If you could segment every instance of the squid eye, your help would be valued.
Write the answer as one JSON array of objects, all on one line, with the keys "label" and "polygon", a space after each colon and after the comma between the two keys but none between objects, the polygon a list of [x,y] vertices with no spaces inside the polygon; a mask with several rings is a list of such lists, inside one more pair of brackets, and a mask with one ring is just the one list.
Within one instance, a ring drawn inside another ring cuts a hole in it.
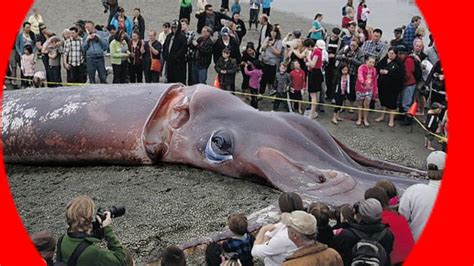
[{"label": "squid eye", "polygon": [[207,143],[205,150],[206,157],[210,162],[215,163],[220,163],[234,159],[233,158],[233,139],[232,135],[229,131],[225,130],[218,130],[213,132]]}]

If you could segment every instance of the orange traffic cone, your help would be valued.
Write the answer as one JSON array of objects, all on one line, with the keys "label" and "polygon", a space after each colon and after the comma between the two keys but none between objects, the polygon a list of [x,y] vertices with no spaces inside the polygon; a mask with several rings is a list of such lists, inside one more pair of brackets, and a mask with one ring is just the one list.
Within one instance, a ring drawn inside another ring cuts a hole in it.
[{"label": "orange traffic cone", "polygon": [[214,87],[220,89],[220,82],[218,77],[217,76],[214,82]]},{"label": "orange traffic cone", "polygon": [[414,101],[413,103],[406,113],[407,116],[411,117],[415,117],[418,109],[418,105],[417,101]]}]

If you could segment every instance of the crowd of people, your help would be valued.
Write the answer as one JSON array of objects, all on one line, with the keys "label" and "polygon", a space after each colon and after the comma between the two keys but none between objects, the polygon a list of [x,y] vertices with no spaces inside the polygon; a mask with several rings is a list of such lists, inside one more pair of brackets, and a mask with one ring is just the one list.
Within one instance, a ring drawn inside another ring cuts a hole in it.
[{"label": "crowd of people", "polygon": [[[434,151],[427,157],[427,167],[429,184],[416,184],[406,189],[402,195],[390,180],[381,179],[372,187],[366,190],[361,201],[355,203],[338,206],[330,206],[323,202],[315,202],[305,205],[301,197],[295,192],[283,193],[277,201],[281,212],[279,222],[262,226],[257,232],[248,232],[249,224],[245,215],[236,213],[228,216],[227,225],[233,236],[219,243],[208,243],[205,254],[205,261],[207,266],[232,265],[253,266],[255,258],[260,258],[266,266],[281,265],[329,265],[333,266],[352,265],[402,265],[422,233],[435,202],[445,166],[446,152]],[[58,241],[50,232],[42,231],[34,234],[30,237],[41,255],[49,265],[134,265],[133,257],[122,244],[112,229],[111,211],[98,212],[93,200],[87,196],[78,196],[70,201],[66,207],[67,233],[61,236]],[[186,257],[183,251],[175,246],[170,246],[161,253],[161,266],[186,266]],[[98,245],[103,239],[107,244],[107,248],[102,248]]]}]

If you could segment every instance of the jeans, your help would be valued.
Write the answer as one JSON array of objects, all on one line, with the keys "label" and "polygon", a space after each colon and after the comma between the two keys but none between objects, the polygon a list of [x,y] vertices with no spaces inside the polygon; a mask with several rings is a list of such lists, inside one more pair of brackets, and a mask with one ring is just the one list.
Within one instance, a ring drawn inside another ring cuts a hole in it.
[{"label": "jeans", "polygon": [[408,111],[413,102],[413,97],[416,86],[417,85],[409,85],[411,86],[406,86],[403,88],[401,102],[403,111]]},{"label": "jeans", "polygon": [[201,68],[195,64],[193,66],[193,79],[199,84],[207,84],[208,69],[206,68]]},{"label": "jeans", "polygon": [[105,84],[107,83],[106,78],[107,80],[107,73],[105,68],[105,64],[104,57],[86,57],[87,69],[90,83],[96,83],[95,74],[96,76],[96,71],[98,72],[99,76],[100,82]]}]

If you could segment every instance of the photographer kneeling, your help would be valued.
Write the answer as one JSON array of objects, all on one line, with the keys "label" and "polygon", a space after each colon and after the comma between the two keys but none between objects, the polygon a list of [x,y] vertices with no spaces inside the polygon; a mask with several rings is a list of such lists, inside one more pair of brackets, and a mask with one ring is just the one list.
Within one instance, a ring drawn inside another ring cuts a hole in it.
[{"label": "photographer kneeling", "polygon": [[[61,236],[58,241],[56,258],[57,262],[61,262],[67,265],[126,265],[126,256],[123,248],[118,238],[111,228],[112,217],[123,215],[125,209],[123,207],[121,213],[116,214],[117,208],[113,207],[109,210],[102,212],[100,208],[96,214],[96,207],[94,202],[89,196],[78,196],[70,201],[67,205],[66,217],[69,227],[66,235]],[[107,243],[107,249],[101,248],[100,245],[102,236]]]}]

